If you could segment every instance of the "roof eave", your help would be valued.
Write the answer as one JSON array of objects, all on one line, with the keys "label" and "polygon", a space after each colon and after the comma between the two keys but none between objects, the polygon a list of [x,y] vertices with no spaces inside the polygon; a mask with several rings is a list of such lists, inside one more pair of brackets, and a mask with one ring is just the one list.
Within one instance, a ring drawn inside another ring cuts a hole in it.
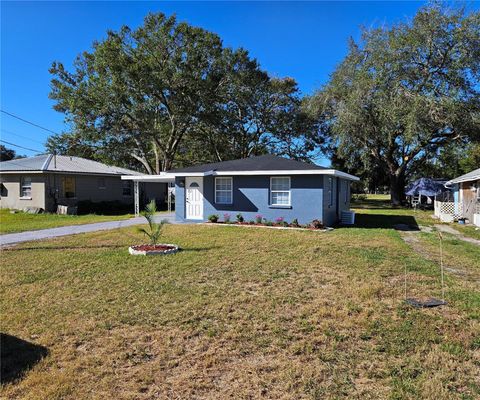
[{"label": "roof eave", "polygon": [[101,176],[119,176],[117,177],[126,176],[143,176],[141,175],[123,175],[120,173],[113,173],[99,172],[101,173],[93,172],[73,171],[51,170],[10,170],[4,171],[0,170],[0,174],[19,174],[23,173],[34,174],[65,174],[69,175],[70,174],[82,175]]},{"label": "roof eave", "polygon": [[17,174],[22,173],[37,174],[41,174],[46,172],[48,171],[34,170],[0,170],[0,174]]},{"label": "roof eave", "polygon": [[480,175],[477,175],[472,177],[458,178],[448,181],[445,184],[445,186],[454,184],[466,182],[479,180],[480,179]]},{"label": "roof eave", "polygon": [[[243,171],[217,171],[195,172],[166,172],[159,175],[144,175],[146,178],[132,178],[135,180],[143,180],[164,178],[187,177],[219,176],[251,176],[274,175],[332,175],[341,178],[353,181],[359,181],[361,178],[333,169],[313,169],[311,170],[265,170]],[[122,176],[122,179],[132,179],[131,177]]]}]

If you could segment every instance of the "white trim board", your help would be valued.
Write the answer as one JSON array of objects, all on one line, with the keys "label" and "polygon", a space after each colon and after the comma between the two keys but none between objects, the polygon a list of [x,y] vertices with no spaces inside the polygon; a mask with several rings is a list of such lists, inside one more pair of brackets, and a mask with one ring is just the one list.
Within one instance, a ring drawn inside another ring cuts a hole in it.
[{"label": "white trim board", "polygon": [[[0,169],[0,175],[8,175],[6,174],[12,175],[17,174],[17,175],[45,174],[68,175],[96,176],[116,177],[120,177],[123,179],[127,177],[134,177],[129,175],[124,175],[109,173],[80,172],[73,171],[51,170],[21,170],[23,171],[17,170],[16,171],[10,170],[4,171]],[[142,176],[144,175],[139,175]],[[138,177],[140,176],[135,176]]]},{"label": "white trim board", "polygon": [[125,176],[122,176],[122,179],[130,179],[132,180],[158,182],[171,180],[177,177],[192,177],[215,176],[262,176],[283,175],[281,176],[290,175],[330,175],[353,181],[359,181],[361,178],[333,169],[315,169],[311,170],[266,170],[244,171],[218,171],[196,172],[182,172],[174,173],[167,172],[160,175]]},{"label": "white trim board", "polygon": [[463,178],[457,178],[449,181],[444,184],[445,187],[447,187],[454,184],[469,182],[474,182],[480,179],[480,175],[474,175],[474,176]]}]

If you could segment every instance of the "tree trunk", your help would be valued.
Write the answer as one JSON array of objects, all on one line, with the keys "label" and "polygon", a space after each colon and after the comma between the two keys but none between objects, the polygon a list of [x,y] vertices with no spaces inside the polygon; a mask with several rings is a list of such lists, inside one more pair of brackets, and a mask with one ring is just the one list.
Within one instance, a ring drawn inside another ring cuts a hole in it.
[{"label": "tree trunk", "polygon": [[173,156],[167,155],[169,154],[164,154],[162,165],[162,171],[167,171],[171,169],[172,169],[173,161]]},{"label": "tree trunk", "polygon": [[396,206],[400,206],[405,198],[405,175],[402,171],[401,173],[390,173],[390,187],[391,203]]}]

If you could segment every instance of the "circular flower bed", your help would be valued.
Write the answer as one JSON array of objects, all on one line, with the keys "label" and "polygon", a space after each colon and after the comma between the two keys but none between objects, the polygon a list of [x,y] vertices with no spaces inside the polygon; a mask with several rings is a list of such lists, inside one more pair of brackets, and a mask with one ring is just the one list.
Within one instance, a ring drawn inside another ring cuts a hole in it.
[{"label": "circular flower bed", "polygon": [[179,251],[178,246],[173,244],[159,244],[155,245],[147,244],[141,244],[143,245],[129,246],[129,253],[132,255],[162,255],[173,254]]}]

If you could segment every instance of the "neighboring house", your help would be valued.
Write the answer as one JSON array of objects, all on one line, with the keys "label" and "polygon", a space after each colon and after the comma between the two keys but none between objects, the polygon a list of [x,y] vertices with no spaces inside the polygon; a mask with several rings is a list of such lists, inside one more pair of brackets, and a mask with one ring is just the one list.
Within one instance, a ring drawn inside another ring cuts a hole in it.
[{"label": "neighboring house", "polygon": [[[107,165],[87,159],[76,157],[47,154],[33,157],[0,162],[0,208],[23,209],[30,207],[37,207],[49,212],[55,212],[58,205],[71,206],[76,206],[79,201],[104,202],[117,201],[127,204],[133,204],[134,195],[132,182],[121,180],[121,175],[141,175],[139,172]],[[154,198],[159,202],[165,202],[166,185],[160,186],[156,185],[145,189],[143,196],[149,199]]]},{"label": "neighboring house", "polygon": [[350,209],[350,182],[360,180],[357,177],[332,169],[271,155],[264,156],[207,164],[172,170],[157,176],[131,177],[122,178],[139,182],[158,178],[158,182],[175,181],[175,201],[176,219],[183,221],[204,221],[212,214],[219,214],[221,221],[225,213],[230,214],[233,221],[240,212],[246,221],[254,220],[258,214],[272,222],[280,216],[289,222],[296,218],[303,225],[317,219],[328,225],[336,223],[340,218],[342,211]]},{"label": "neighboring house", "polygon": [[424,178],[420,178],[415,181],[411,183],[406,187],[406,191],[405,193],[409,200],[410,204],[414,207],[426,207],[433,206],[433,201],[437,195],[438,197],[449,190],[444,186],[446,182],[446,179]]},{"label": "neighboring house", "polygon": [[471,223],[480,226],[480,168],[451,180],[444,184],[450,191],[436,197],[435,202],[435,215],[444,222],[450,222],[461,219],[466,219]]}]

